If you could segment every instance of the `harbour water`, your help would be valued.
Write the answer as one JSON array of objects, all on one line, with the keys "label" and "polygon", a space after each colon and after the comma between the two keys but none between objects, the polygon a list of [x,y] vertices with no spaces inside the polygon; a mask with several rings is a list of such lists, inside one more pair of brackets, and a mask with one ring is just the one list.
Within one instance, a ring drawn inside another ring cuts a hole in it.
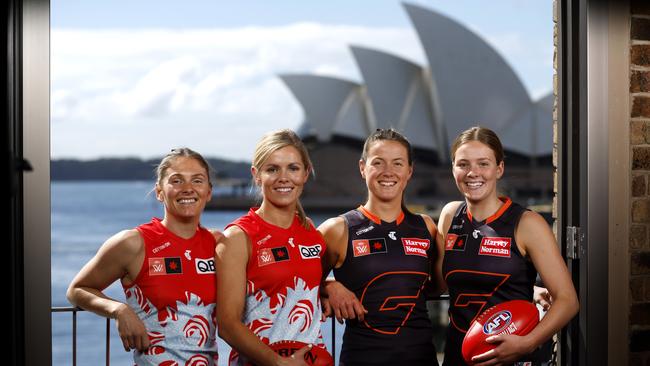
[{"label": "harbour water", "polygon": [[[70,306],[65,296],[66,289],[73,277],[92,256],[106,239],[122,230],[131,228],[148,221],[154,216],[162,217],[162,207],[151,191],[153,182],[52,182],[51,187],[52,204],[51,209],[51,248],[52,307],[63,307]],[[106,320],[92,313],[80,312],[77,319],[77,365],[104,365],[106,350]],[[52,313],[52,357],[54,365],[72,365],[72,313]],[[115,365],[132,365],[132,355],[124,351],[113,321],[110,323],[110,364]],[[244,213],[240,211],[221,212],[207,211],[202,215],[202,223],[205,227],[221,229],[227,224]],[[124,295],[121,287],[117,281],[104,291],[108,296],[124,301]],[[220,365],[225,365],[231,348],[224,342],[219,340]],[[326,345],[331,345],[331,323],[327,320],[321,328]],[[340,348],[343,326],[337,324],[336,330],[337,352]],[[325,220],[325,216],[311,215],[316,225]]]}]

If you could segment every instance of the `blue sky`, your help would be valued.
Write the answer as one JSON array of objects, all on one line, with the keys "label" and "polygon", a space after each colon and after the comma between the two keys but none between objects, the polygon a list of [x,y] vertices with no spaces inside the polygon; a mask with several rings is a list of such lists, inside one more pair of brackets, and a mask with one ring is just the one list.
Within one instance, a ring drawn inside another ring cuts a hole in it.
[{"label": "blue sky", "polygon": [[[282,127],[297,128],[303,117],[301,107],[276,76],[282,72],[301,72],[335,76],[360,82],[361,78],[347,47],[351,44],[368,46],[396,54],[426,66],[426,60],[417,36],[401,3],[395,0],[332,1],[187,1],[115,0],[109,1],[51,0],[52,122],[52,158],[74,157],[86,159],[107,156],[157,157],[174,146],[187,145],[207,155],[249,160],[256,141],[265,131]],[[471,1],[467,0],[413,2],[453,18],[479,34],[502,54],[535,99],[552,89],[552,1],[528,0]]]}]

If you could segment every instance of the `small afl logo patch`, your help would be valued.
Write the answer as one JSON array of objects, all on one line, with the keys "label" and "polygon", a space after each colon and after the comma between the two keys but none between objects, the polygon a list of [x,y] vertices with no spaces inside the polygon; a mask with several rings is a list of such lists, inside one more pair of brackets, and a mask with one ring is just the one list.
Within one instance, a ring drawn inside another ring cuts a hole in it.
[{"label": "small afl logo patch", "polygon": [[321,252],[322,248],[320,244],[316,244],[311,246],[299,245],[299,249],[302,259],[315,259],[313,258],[319,259],[320,257]]}]

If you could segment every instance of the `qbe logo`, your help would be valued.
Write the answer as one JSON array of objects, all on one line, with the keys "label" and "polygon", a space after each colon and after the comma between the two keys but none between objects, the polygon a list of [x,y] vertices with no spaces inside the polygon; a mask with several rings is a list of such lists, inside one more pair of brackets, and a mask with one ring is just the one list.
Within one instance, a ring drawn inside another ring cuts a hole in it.
[{"label": "qbe logo", "polygon": [[214,258],[204,259],[199,258],[195,258],[195,265],[197,274],[213,274],[215,273],[215,269]]},{"label": "qbe logo", "polygon": [[317,245],[307,246],[299,245],[300,254],[303,259],[307,259],[320,258],[320,256],[322,248],[320,244],[315,244]]}]

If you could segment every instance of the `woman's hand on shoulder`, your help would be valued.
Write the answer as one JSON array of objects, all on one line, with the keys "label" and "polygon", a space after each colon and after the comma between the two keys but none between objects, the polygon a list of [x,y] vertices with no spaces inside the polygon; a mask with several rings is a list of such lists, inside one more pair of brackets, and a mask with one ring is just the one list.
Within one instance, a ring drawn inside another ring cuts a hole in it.
[{"label": "woman's hand on shoulder", "polygon": [[215,229],[209,229],[209,231],[212,235],[215,240],[215,243],[218,243],[223,239],[224,235],[222,231]]}]

